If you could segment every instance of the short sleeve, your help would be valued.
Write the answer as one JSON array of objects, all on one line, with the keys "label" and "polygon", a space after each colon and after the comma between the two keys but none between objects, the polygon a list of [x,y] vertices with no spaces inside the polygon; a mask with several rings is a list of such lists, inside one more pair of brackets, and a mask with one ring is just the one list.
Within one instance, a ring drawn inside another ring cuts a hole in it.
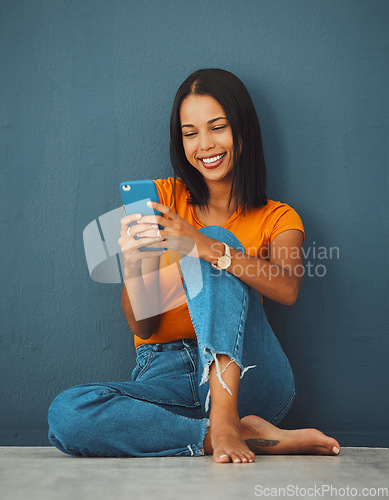
[{"label": "short sleeve", "polygon": [[174,201],[173,189],[174,189],[172,178],[166,179],[158,179],[154,181],[156,185],[160,200],[161,204],[168,206],[170,208],[172,208]]},{"label": "short sleeve", "polygon": [[288,205],[284,203],[277,202],[277,204],[274,208],[269,215],[268,219],[267,224],[269,231],[269,241],[271,242],[276,236],[285,231],[292,229],[298,229],[303,233],[305,241],[305,233],[302,221],[299,215],[293,208]]}]

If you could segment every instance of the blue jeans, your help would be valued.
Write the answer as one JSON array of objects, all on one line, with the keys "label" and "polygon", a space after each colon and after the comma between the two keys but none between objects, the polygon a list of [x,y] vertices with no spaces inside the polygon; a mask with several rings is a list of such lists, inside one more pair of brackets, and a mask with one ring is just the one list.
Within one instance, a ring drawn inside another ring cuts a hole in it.
[{"label": "blue jeans", "polygon": [[[192,257],[182,257],[181,267],[189,311],[197,339],[186,339],[160,344],[141,344],[136,351],[136,364],[130,381],[83,384],[72,387],[59,394],[51,404],[48,415],[50,442],[64,453],[80,456],[139,457],[154,456],[204,456],[203,442],[209,425],[210,394],[208,381],[210,364],[215,361],[218,379],[227,391],[231,392],[223,380],[223,372],[219,368],[216,354],[227,354],[241,369],[238,399],[239,417],[255,414],[276,425],[281,421],[291,406],[295,393],[293,374],[288,360],[268,322],[258,293],[232,274],[215,269],[207,261],[200,259],[202,274],[202,287],[199,293],[199,276]],[[219,226],[208,226],[199,230],[206,235],[244,252],[244,248],[234,234]]]}]

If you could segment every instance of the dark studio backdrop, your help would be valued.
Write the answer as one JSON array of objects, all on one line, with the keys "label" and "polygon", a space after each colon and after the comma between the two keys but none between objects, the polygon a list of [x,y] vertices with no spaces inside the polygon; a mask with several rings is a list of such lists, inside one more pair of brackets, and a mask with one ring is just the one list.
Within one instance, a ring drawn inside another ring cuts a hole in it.
[{"label": "dark studio backdrop", "polygon": [[121,284],[99,284],[90,279],[84,253],[82,231],[95,218],[121,205],[118,186],[122,180],[166,177],[173,174],[169,159],[169,120],[172,103],[179,84],[196,68],[217,67],[232,71],[245,83],[253,99],[261,123],[269,179],[268,198],[287,202],[298,211],[306,228],[306,273],[297,303],[290,308],[265,300],[269,320],[293,366],[297,391],[295,403],[280,427],[292,428],[315,427],[337,438],[343,446],[389,446],[388,412],[389,361],[388,252],[389,236],[388,173],[389,3],[385,0],[199,0],[192,2],[168,0],[0,0],[0,229],[1,233],[0,376],[0,445],[47,445],[47,410],[55,395],[72,385],[91,382],[128,380],[136,359],[132,337],[121,309]]}]

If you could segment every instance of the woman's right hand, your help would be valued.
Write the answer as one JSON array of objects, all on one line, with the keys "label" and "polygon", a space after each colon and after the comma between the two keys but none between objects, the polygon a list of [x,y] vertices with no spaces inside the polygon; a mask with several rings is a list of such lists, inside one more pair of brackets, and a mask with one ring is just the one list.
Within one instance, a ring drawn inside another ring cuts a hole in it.
[{"label": "woman's right hand", "polygon": [[[140,251],[139,248],[142,247],[160,248],[164,246],[161,243],[164,239],[159,235],[158,224],[146,223],[141,224],[137,223],[130,227],[131,223],[141,218],[140,214],[129,214],[121,219],[121,230],[118,242],[122,252],[124,268],[124,275],[130,277],[141,274],[141,269],[142,261],[154,258],[159,260],[160,256],[166,253],[166,250],[160,250]],[[135,235],[140,236],[140,239],[135,239]]]}]

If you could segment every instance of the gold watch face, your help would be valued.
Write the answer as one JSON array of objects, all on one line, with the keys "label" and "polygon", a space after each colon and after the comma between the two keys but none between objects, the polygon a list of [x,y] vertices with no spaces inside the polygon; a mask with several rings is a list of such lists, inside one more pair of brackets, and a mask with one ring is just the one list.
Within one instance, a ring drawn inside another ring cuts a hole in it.
[{"label": "gold watch face", "polygon": [[230,266],[231,262],[231,258],[226,255],[224,255],[218,259],[218,267],[222,269],[226,269]]}]

